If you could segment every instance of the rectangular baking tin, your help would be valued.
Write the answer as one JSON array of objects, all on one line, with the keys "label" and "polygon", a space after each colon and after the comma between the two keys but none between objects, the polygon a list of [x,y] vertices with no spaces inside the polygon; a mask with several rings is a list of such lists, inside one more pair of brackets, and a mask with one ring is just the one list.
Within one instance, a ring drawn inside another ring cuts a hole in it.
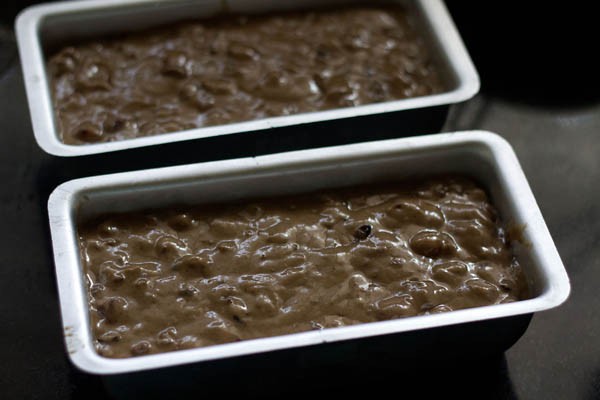
[{"label": "rectangular baking tin", "polygon": [[[494,134],[477,130],[463,133],[450,133],[364,143],[197,164],[114,174],[73,180],[58,186],[49,198],[49,217],[66,344],[72,362],[84,371],[100,374],[123,373],[312,345],[468,323],[528,314],[558,306],[568,297],[570,286],[566,272],[515,154],[507,141]],[[77,220],[110,211],[118,212],[179,204],[201,204],[262,196],[271,196],[380,181],[413,178],[438,173],[466,174],[477,180],[486,188],[504,221],[524,228],[521,243],[515,242],[515,251],[528,279],[532,298],[517,302],[415,317],[252,340],[181,351],[123,359],[104,358],[96,353],[92,342],[84,277],[80,260],[76,228]],[[509,334],[510,328],[497,331],[496,335]],[[494,340],[492,336],[480,338],[482,342]],[[511,343],[521,335],[520,330]]]},{"label": "rectangular baking tin", "polygon": [[168,1],[132,0],[91,0],[62,2],[32,6],[23,11],[16,20],[16,33],[24,79],[35,138],[42,149],[51,154],[59,156],[79,156],[228,134],[351,117],[451,104],[467,100],[479,91],[479,77],[449,14],[441,0],[400,1],[417,15],[426,40],[432,50],[432,56],[440,67],[444,79],[450,86],[448,91],[438,94],[360,106],[261,119],[238,123],[200,128],[172,133],[105,143],[82,145],[68,145],[60,142],[55,122],[44,53],[45,49],[83,38],[100,37],[110,33],[137,30],[193,17],[209,17],[224,11],[247,13],[257,13],[276,10],[353,3],[346,0],[297,0],[293,2],[234,0],[172,0]]}]

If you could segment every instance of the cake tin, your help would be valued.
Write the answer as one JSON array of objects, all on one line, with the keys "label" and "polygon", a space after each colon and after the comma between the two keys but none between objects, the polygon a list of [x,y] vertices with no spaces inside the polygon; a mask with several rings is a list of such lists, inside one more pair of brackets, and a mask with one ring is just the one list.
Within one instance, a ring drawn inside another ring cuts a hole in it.
[{"label": "cake tin", "polygon": [[[377,360],[378,352],[386,354],[395,349],[407,357],[413,353],[421,357],[440,357],[445,352],[468,349],[477,353],[505,351],[523,334],[533,313],[559,306],[568,296],[570,287],[567,275],[524,174],[510,145],[498,135],[482,131],[467,131],[371,142],[188,165],[128,172],[72,180],[57,187],[50,196],[48,208],[61,311],[67,349],[72,362],[82,370],[96,374],[122,374],[192,364],[212,365],[227,359],[252,360],[252,356],[288,351],[303,355],[318,354],[337,345],[370,346],[369,357]],[[440,314],[420,316],[250,340],[187,350],[120,359],[103,358],[94,349],[88,313],[86,283],[79,252],[77,230],[77,221],[108,212],[123,212],[174,205],[213,203],[308,192],[321,189],[378,182],[425,178],[436,174],[462,174],[476,180],[487,190],[504,223],[522,231],[521,237],[512,243],[518,260],[523,267],[530,290],[530,298],[518,302],[459,310]]]},{"label": "cake tin", "polygon": [[31,6],[23,11],[16,20],[15,29],[32,124],[36,140],[40,147],[48,153],[59,156],[78,156],[115,151],[229,134],[398,111],[449,105],[469,99],[479,91],[479,77],[451,18],[442,0],[384,1],[380,3],[402,3],[416,18],[417,24],[447,87],[446,91],[436,94],[372,104],[260,119],[111,142],[80,145],[67,145],[60,140],[55,120],[46,65],[46,54],[63,46],[82,40],[100,38],[106,35],[143,29],[191,18],[207,18],[224,12],[243,13],[261,13],[273,11],[338,6],[355,3],[347,0],[298,0],[291,2],[270,0],[266,1],[236,0],[88,0],[51,3]]}]

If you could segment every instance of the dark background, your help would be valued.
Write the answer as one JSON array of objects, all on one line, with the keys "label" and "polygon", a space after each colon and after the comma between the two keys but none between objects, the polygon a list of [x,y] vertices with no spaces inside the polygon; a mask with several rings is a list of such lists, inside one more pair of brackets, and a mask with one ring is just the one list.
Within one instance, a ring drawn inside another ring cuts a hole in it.
[{"label": "dark background", "polygon": [[[78,372],[70,365],[64,348],[45,207],[48,195],[55,186],[74,177],[159,166],[269,153],[288,150],[444,131],[485,128],[506,137],[516,150],[572,281],[572,294],[567,303],[557,309],[536,315],[524,336],[506,354],[474,361],[455,359],[408,371],[392,364],[371,372],[353,369],[352,363],[314,372],[299,370],[275,383],[263,375],[264,389],[244,396],[274,398],[298,394],[315,397],[321,390],[347,397],[404,396],[408,393],[425,397],[444,394],[449,398],[600,399],[600,316],[596,283],[600,281],[600,189],[600,90],[598,54],[598,28],[591,2],[561,2],[555,5],[540,2],[526,9],[521,1],[471,2],[452,0],[447,2],[483,81],[480,94],[468,102],[451,107],[447,118],[441,109],[408,114],[399,113],[344,122],[228,136],[151,149],[74,159],[62,159],[43,154],[34,141],[12,29],[15,14],[30,2],[2,2],[0,24],[0,236],[0,399],[35,399],[105,398],[107,393],[101,378]],[[224,377],[214,383],[223,386],[224,395],[236,387]]]}]

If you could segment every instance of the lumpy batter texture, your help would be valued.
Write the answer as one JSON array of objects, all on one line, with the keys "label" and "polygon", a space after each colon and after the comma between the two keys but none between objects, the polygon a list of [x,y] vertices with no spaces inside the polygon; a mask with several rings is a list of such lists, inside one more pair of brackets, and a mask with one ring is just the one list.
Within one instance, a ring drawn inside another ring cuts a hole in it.
[{"label": "lumpy batter texture", "polygon": [[88,283],[91,324],[98,353],[110,357],[125,357],[211,345],[323,328],[336,327],[515,301],[526,297],[526,284],[494,208],[488,201],[485,192],[470,181],[460,178],[444,178],[418,184],[409,183],[348,189],[220,206],[203,206],[109,215],[80,224],[79,235],[82,261]]},{"label": "lumpy batter texture", "polygon": [[49,58],[48,67],[57,126],[61,139],[69,145],[114,141],[202,127],[291,114],[380,102],[435,93],[443,90],[438,74],[410,16],[402,8],[365,6],[338,10],[274,14],[263,16],[233,16],[182,23],[167,27],[64,48]]}]

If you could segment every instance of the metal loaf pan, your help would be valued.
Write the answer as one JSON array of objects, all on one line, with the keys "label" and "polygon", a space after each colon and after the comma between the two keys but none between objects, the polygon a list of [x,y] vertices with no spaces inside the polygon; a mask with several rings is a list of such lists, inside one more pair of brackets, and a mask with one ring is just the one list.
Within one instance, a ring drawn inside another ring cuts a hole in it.
[{"label": "metal loaf pan", "polygon": [[479,77],[449,14],[441,0],[418,0],[414,1],[388,0],[402,3],[415,14],[427,43],[448,87],[446,92],[425,96],[360,106],[269,118],[217,126],[207,127],[159,135],[105,143],[82,145],[68,145],[61,142],[57,132],[45,63],[45,50],[81,39],[92,39],[113,33],[138,30],[194,17],[200,18],[209,17],[223,12],[258,13],[278,10],[340,5],[356,2],[351,0],[298,0],[293,2],[237,0],[88,0],[63,2],[32,6],[23,11],[16,20],[16,33],[24,79],[35,138],[42,149],[51,154],[61,156],[79,156],[187,140],[315,122],[405,110],[447,105],[470,99],[479,89]]},{"label": "metal loaf pan", "polygon": [[[469,131],[381,141],[261,156],[107,175],[73,180],[59,186],[50,196],[48,208],[66,344],[71,361],[82,370],[97,374],[123,374],[187,364],[216,365],[221,362],[295,351],[307,358],[311,354],[351,354],[344,350],[331,350],[338,344],[356,349],[365,343],[370,359],[384,359],[392,348],[404,357],[411,355],[440,358],[442,354],[470,347],[475,353],[502,352],[512,345],[524,332],[533,313],[558,306],[568,297],[570,286],[566,272],[515,154],[507,142],[495,134],[479,131]],[[79,253],[76,224],[79,219],[106,212],[118,212],[179,204],[198,204],[304,192],[325,188],[420,177],[443,173],[464,174],[476,179],[486,188],[505,222],[523,227],[522,241],[514,243],[517,256],[524,269],[530,288],[531,298],[519,302],[322,330],[124,359],[104,358],[95,352],[91,336],[84,277]]]}]

